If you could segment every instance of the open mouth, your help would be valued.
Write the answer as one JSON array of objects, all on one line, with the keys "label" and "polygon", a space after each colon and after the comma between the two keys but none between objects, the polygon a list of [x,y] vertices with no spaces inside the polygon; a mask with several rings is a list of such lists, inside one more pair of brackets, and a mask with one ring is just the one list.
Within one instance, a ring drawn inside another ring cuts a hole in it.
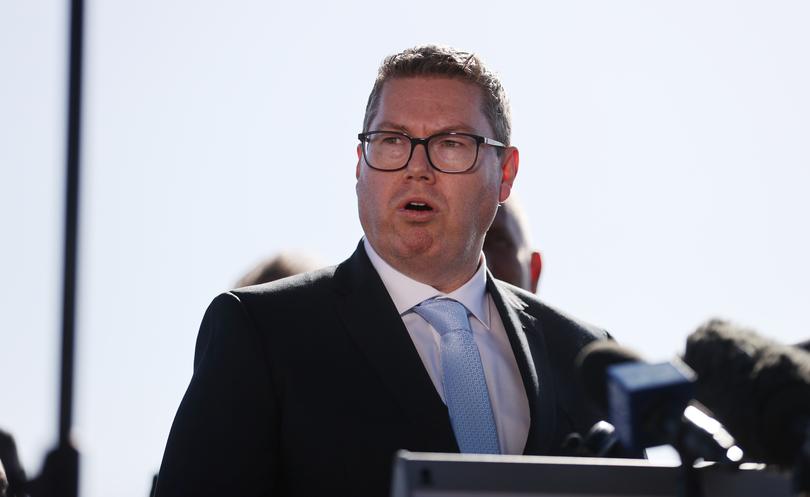
[{"label": "open mouth", "polygon": [[407,210],[418,211],[432,211],[433,209],[431,206],[424,202],[412,201],[405,204],[404,208]]}]

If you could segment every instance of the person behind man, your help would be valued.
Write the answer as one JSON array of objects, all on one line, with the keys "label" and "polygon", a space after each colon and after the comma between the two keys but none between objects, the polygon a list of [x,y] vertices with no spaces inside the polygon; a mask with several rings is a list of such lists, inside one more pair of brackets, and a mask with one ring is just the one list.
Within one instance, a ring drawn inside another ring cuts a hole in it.
[{"label": "person behind man", "polygon": [[340,265],[219,295],[210,305],[200,327],[191,381],[179,408],[169,436],[157,486],[158,497],[197,495],[327,495],[382,496],[389,492],[393,456],[397,450],[518,454],[563,454],[562,442],[571,431],[585,432],[597,420],[574,381],[575,355],[590,341],[607,338],[605,331],[582,324],[543,304],[532,294],[492,278],[482,263],[482,243],[499,204],[508,198],[518,170],[519,153],[510,142],[510,111],[502,84],[475,54],[431,45],[412,48],[386,58],[371,91],[357,148],[356,187],[359,217],[365,235],[350,258]]},{"label": "person behind man", "polygon": [[483,248],[488,268],[494,277],[507,282],[531,292],[536,293],[542,266],[541,254],[530,247],[528,234],[529,232],[524,212],[513,196],[510,199],[499,206],[494,220],[485,237]]},{"label": "person behind man", "polygon": [[236,284],[237,288],[265,283],[291,276],[316,269],[321,266],[312,258],[298,253],[288,252],[282,252],[274,256],[261,262],[238,280]]}]

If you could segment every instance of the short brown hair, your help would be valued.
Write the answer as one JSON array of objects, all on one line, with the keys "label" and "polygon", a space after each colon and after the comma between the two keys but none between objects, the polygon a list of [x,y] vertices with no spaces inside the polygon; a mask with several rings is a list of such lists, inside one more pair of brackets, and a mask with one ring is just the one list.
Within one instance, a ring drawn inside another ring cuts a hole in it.
[{"label": "short brown hair", "polygon": [[317,260],[307,255],[297,252],[282,252],[277,255],[261,262],[238,280],[236,284],[237,288],[254,285],[262,284],[317,269],[320,265]]},{"label": "short brown hair", "polygon": [[455,78],[472,83],[481,89],[483,99],[482,110],[493,128],[495,134],[494,138],[510,146],[511,130],[511,111],[506,93],[498,77],[486,67],[483,61],[476,54],[444,46],[424,45],[411,48],[385,58],[379,69],[377,77],[367,103],[363,126],[363,131],[369,131],[368,127],[376,115],[379,105],[379,101],[384,83],[390,79],[398,78],[431,76]]}]

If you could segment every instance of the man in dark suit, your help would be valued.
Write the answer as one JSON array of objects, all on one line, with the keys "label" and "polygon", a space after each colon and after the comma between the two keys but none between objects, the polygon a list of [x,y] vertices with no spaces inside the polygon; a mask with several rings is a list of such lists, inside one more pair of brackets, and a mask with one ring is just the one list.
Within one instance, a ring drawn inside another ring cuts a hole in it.
[{"label": "man in dark suit", "polygon": [[[358,208],[365,236],[350,259],[337,266],[223,294],[214,300],[203,319],[197,343],[193,377],[176,416],[166,448],[157,486],[158,497],[205,495],[327,495],[382,496],[388,493],[394,451],[475,452],[561,454],[565,435],[586,430],[598,419],[587,407],[574,380],[574,360],[581,347],[608,334],[571,319],[538,301],[532,294],[492,278],[484,264],[482,242],[499,204],[508,198],[518,167],[518,150],[510,145],[509,106],[499,81],[474,54],[441,47],[423,45],[385,59],[368,102],[356,167]],[[455,314],[452,327],[428,312],[437,301]]]}]

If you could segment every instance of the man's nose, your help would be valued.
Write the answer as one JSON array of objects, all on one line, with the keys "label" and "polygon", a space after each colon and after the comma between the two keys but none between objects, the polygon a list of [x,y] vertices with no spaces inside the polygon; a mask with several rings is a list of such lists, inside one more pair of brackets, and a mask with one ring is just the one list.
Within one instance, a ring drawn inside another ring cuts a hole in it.
[{"label": "man's nose", "polygon": [[434,179],[435,171],[430,164],[427,153],[427,148],[425,144],[420,143],[415,146],[411,158],[406,168],[407,178],[424,179]]}]

